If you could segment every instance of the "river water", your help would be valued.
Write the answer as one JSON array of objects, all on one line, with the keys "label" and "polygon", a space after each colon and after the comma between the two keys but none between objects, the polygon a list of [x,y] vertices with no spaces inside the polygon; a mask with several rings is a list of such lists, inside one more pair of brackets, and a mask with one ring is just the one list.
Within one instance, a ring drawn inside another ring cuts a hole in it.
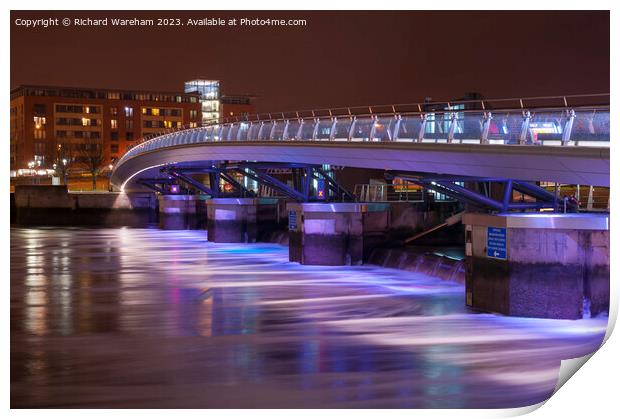
[{"label": "river water", "polygon": [[11,407],[132,408],[283,408],[476,408],[524,406],[546,400],[554,389],[561,359],[581,356],[599,348],[605,332],[607,317],[577,321],[512,318],[469,311],[464,305],[464,286],[414,273],[371,266],[349,267],[308,267],[288,262],[288,249],[274,244],[208,244],[205,231],[167,231],[155,229],[76,229],[15,228],[11,229]]}]

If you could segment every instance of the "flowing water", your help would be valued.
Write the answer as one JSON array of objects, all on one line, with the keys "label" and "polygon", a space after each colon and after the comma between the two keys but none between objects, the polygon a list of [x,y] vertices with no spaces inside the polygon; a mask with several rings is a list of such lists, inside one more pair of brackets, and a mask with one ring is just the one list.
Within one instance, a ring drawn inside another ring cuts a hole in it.
[{"label": "flowing water", "polygon": [[607,317],[577,321],[512,318],[469,311],[464,305],[464,286],[415,273],[371,266],[347,267],[310,267],[288,262],[288,249],[277,244],[208,244],[205,231],[168,231],[153,229],[70,229],[12,228],[11,237],[11,407],[215,408],[278,407],[370,408],[460,408],[517,407],[544,401],[554,390],[561,359],[582,356],[598,348],[605,333]]}]

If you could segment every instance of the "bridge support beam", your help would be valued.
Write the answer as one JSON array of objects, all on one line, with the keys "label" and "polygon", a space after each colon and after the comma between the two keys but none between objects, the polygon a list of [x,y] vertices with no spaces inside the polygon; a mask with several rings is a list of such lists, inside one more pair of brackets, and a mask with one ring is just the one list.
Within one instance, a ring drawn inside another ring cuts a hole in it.
[{"label": "bridge support beam", "polygon": [[215,198],[207,201],[207,222],[208,240],[212,242],[225,243],[241,243],[256,242],[263,233],[276,230],[278,217],[277,210],[278,199],[274,198]]},{"label": "bridge support beam", "polygon": [[389,218],[389,204],[331,203],[290,203],[286,204],[289,214],[289,261],[298,262],[304,265],[362,265],[364,253],[364,233],[370,231],[384,231],[388,228]]},{"label": "bridge support beam", "polygon": [[500,215],[466,214],[463,219],[466,229],[466,305],[483,311],[496,312],[511,316],[565,319],[576,319],[609,311],[609,216],[601,214],[553,214],[534,213]]}]

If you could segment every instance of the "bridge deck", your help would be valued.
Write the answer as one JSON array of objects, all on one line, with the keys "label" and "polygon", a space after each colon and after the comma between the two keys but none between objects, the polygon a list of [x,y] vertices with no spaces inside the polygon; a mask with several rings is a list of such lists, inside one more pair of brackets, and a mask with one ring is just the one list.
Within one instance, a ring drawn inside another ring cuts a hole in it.
[{"label": "bridge deck", "polygon": [[144,177],[158,176],[159,167],[169,164],[193,163],[202,161],[239,160],[340,165],[338,166],[410,171],[485,177],[496,177],[602,186],[609,186],[609,149],[586,147],[556,147],[493,145],[402,143],[288,141],[284,142],[264,141],[246,142],[218,142],[178,145],[146,151],[136,155],[116,167],[112,179],[115,185],[131,189],[137,186],[130,182],[139,174]]}]

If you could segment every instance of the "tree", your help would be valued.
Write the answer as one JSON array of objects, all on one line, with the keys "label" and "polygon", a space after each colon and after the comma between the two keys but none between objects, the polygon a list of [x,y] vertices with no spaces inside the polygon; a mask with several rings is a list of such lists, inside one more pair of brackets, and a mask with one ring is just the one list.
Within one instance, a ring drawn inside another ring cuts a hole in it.
[{"label": "tree", "polygon": [[92,179],[93,190],[96,190],[96,182],[99,175],[103,170],[105,166],[105,155],[103,146],[100,141],[92,140],[87,140],[85,143],[77,144],[78,150],[77,156],[81,166],[83,166],[87,172],[91,175]]},{"label": "tree", "polygon": [[61,143],[55,145],[53,152],[52,159],[54,168],[57,174],[59,174],[63,179],[64,184],[67,185],[67,178],[69,171],[70,167],[74,161],[76,156],[75,153],[75,146],[68,142],[66,143]]}]

